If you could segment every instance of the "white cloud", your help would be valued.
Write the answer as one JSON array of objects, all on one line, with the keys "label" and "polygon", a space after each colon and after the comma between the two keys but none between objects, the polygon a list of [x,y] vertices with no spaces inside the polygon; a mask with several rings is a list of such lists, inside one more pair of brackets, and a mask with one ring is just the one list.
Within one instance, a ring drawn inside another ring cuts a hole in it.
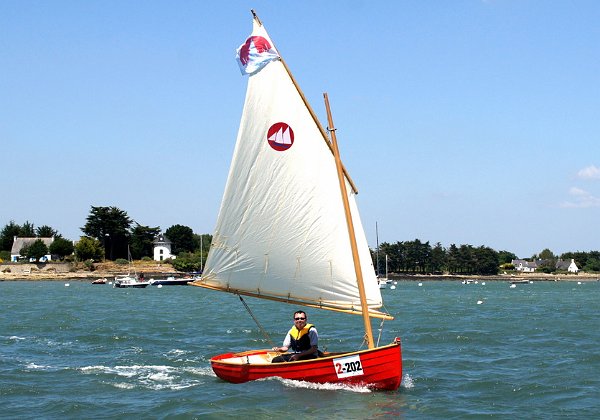
[{"label": "white cloud", "polygon": [[577,173],[577,177],[581,179],[600,179],[600,168],[596,167],[595,165],[591,165],[582,169]]},{"label": "white cloud", "polygon": [[559,206],[566,208],[581,208],[600,207],[600,198],[599,198],[584,190],[576,187],[571,187],[568,193],[573,197],[573,201],[564,202]]}]

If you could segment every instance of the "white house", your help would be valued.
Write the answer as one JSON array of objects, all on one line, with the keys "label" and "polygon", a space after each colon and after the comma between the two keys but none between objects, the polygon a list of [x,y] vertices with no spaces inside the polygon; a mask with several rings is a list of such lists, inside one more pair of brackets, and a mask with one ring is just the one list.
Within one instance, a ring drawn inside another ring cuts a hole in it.
[{"label": "white house", "polygon": [[153,259],[156,261],[162,261],[166,259],[174,259],[177,257],[171,254],[171,247],[172,243],[164,234],[159,234],[153,242],[154,246]]},{"label": "white house", "polygon": [[538,266],[536,262],[534,261],[529,261],[518,259],[516,260],[512,260],[511,264],[512,263],[517,271],[528,272],[535,272]]},{"label": "white house", "polygon": [[571,273],[578,273],[579,269],[574,261],[574,259],[571,259],[569,263],[569,261],[564,261],[561,259],[559,259],[556,264],[556,268],[560,270],[565,270]]},{"label": "white house", "polygon": [[[47,238],[39,237],[25,237],[21,238],[14,236],[13,244],[11,250],[11,261],[16,262],[22,257],[20,252],[24,247],[29,246],[39,239],[49,248],[54,240],[54,237],[45,237]],[[52,255],[48,254],[41,258],[40,257],[40,262],[47,261],[51,261],[51,256]]]}]

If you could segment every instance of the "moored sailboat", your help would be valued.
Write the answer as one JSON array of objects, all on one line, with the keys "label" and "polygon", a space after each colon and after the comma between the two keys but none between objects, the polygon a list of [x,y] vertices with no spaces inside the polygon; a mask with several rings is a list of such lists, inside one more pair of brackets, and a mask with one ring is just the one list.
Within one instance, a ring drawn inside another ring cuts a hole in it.
[{"label": "moored sailboat", "polygon": [[[114,280],[113,288],[143,288],[147,287],[151,283],[145,281],[143,272],[138,276],[132,263],[132,259],[130,250],[128,245],[128,271],[127,275],[116,276]],[[131,272],[133,268],[133,276]]]},{"label": "moored sailboat", "polygon": [[260,21],[254,13],[253,33],[238,50],[238,61],[243,73],[250,74],[244,108],[233,158],[208,258],[201,278],[189,284],[220,291],[350,314],[362,315],[367,349],[344,352],[327,353],[317,359],[280,363],[271,363],[277,352],[269,350],[254,350],[238,353],[226,353],[211,358],[212,368],[220,378],[235,383],[275,376],[318,383],[343,383],[364,385],[374,389],[394,390],[400,386],[402,373],[401,346],[398,337],[387,345],[377,347],[372,336],[371,318],[394,319],[390,314],[380,311],[383,303],[355,198],[357,191],[341,162],[327,96],[325,98],[330,136],[322,127]]}]

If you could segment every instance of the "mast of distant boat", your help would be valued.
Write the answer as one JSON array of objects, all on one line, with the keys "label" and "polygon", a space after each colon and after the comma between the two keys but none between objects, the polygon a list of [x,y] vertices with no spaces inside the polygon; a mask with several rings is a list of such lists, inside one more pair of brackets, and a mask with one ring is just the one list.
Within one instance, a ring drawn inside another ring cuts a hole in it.
[{"label": "mast of distant boat", "polygon": [[378,229],[378,224],[376,221],[376,246],[377,244],[376,253],[376,273],[378,280],[380,276],[379,261],[379,248]]},{"label": "mast of distant boat", "polygon": [[203,270],[203,237],[201,233],[200,238],[200,272],[204,271]]},{"label": "mast of distant boat", "polygon": [[328,124],[328,129],[330,134],[332,147],[335,160],[338,177],[345,213],[349,236],[352,252],[360,299],[365,331],[365,338],[369,349],[375,348],[374,343],[373,336],[364,284],[355,233],[347,192],[344,172],[340,156],[332,117],[327,93],[324,93],[324,97],[327,114]]}]

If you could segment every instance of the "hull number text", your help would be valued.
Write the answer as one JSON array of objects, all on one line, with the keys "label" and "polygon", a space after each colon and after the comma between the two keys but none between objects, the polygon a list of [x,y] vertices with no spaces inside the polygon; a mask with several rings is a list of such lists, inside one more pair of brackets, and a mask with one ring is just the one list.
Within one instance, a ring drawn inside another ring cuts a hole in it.
[{"label": "hull number text", "polygon": [[364,374],[359,354],[353,356],[348,356],[340,358],[334,359],[333,360],[334,367],[338,378],[344,378],[354,376],[359,376]]}]

